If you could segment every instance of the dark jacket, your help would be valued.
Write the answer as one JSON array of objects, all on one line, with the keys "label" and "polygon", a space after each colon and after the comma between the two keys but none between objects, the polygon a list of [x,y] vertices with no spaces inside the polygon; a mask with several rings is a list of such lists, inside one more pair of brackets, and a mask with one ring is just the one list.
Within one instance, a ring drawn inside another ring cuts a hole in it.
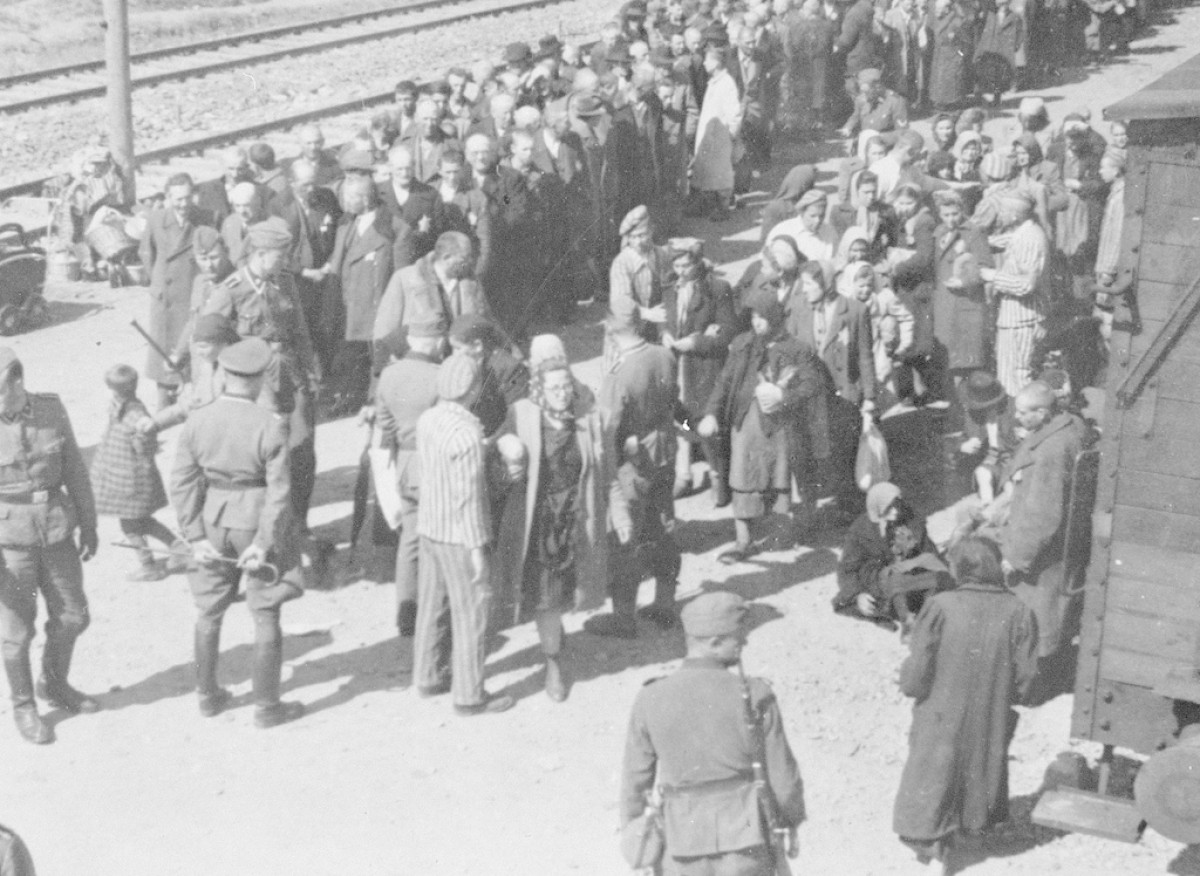
[{"label": "dark jacket", "polygon": [[862,70],[870,68],[881,68],[883,60],[883,43],[874,31],[874,7],[870,0],[858,0],[847,11],[842,21],[841,30],[834,47],[844,60],[844,69],[847,77],[855,76]]},{"label": "dark jacket", "polygon": [[827,390],[856,405],[864,399],[874,399],[876,390],[870,318],[864,306],[856,300],[841,296],[834,299],[834,312],[823,343],[818,344],[815,337],[813,310],[797,288],[789,299],[788,332],[804,345],[815,351],[823,365]]},{"label": "dark jacket", "polygon": [[[733,337],[735,318],[733,308],[732,291],[728,283],[707,270],[697,280],[683,320],[678,319],[678,282],[669,284],[664,289],[662,303],[666,310],[667,320],[662,329],[677,340],[695,337],[695,349],[689,352],[675,352],[678,363],[681,401],[693,414],[704,407],[720,372],[730,343]],[[717,334],[708,334],[708,329],[714,325],[717,329]]]},{"label": "dark jacket", "polygon": [[[393,269],[408,266],[431,251],[437,239],[444,228],[443,208],[441,198],[433,187],[415,180],[410,185],[409,196],[403,207],[399,205],[392,184],[380,186],[380,208],[388,212],[393,226]],[[423,231],[419,227],[422,219],[428,219],[428,229]]]},{"label": "dark jacket", "polygon": [[951,289],[946,283],[954,274],[955,263],[963,253],[969,253],[981,267],[993,267],[992,252],[985,235],[973,227],[965,225],[953,230],[940,226],[933,231],[935,282],[932,305],[934,336],[948,350],[948,369],[975,369],[988,367],[993,340],[993,322],[991,308],[986,299],[983,282]]}]

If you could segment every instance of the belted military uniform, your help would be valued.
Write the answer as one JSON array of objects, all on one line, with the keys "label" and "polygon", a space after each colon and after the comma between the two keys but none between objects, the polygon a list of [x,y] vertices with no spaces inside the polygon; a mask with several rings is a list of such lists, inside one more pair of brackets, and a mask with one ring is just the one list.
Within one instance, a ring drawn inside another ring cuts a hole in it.
[{"label": "belted military uniform", "polygon": [[4,661],[19,726],[21,710],[31,711],[36,720],[29,651],[34,636],[38,593],[42,593],[48,612],[41,693],[53,703],[73,711],[95,711],[95,702],[88,700],[84,710],[71,698],[46,696],[45,688],[65,687],[76,639],[89,625],[88,603],[84,592],[80,555],[73,536],[78,526],[94,551],[96,540],[96,513],[91,483],[65,407],[55,394],[26,393],[26,405],[13,415],[0,415],[0,555],[4,561],[0,576],[0,634]]},{"label": "belted military uniform", "polygon": [[[252,543],[258,545],[283,574],[296,564],[295,529],[291,506],[286,423],[281,416],[258,405],[254,399],[227,394],[191,412],[184,426],[171,476],[170,493],[184,538],[193,543],[206,539],[225,557],[235,561]],[[283,579],[272,586],[261,573],[245,571],[228,562],[200,563],[189,574],[189,582],[199,614],[195,634],[197,685],[203,714],[216,714],[229,697],[217,684],[220,628],[226,609],[235,601],[241,585],[255,623],[254,697],[260,711],[278,707],[282,646],[280,605],[300,592]]]},{"label": "belted military uniform", "polygon": [[205,308],[205,313],[218,313],[229,318],[240,338],[257,337],[267,342],[275,352],[268,369],[263,392],[263,403],[286,418],[290,453],[292,505],[298,521],[304,529],[316,474],[314,389],[318,382],[319,369],[293,275],[283,272],[275,279],[257,277],[244,265],[214,289]]},{"label": "belted military uniform", "polygon": [[[622,825],[643,813],[648,793],[656,784],[662,789],[666,856],[670,861],[666,872],[689,876],[768,876],[775,872],[760,813],[752,769],[755,747],[746,719],[740,678],[712,658],[687,658],[674,675],[647,683],[635,698],[626,741],[621,798]],[[792,828],[805,820],[803,790],[799,769],[785,737],[780,711],[770,686],[759,678],[746,680],[763,728],[767,779],[778,803],[781,820]]]},{"label": "belted military uniform", "polygon": [[0,824],[0,876],[36,876],[33,860],[21,838],[13,831]]}]

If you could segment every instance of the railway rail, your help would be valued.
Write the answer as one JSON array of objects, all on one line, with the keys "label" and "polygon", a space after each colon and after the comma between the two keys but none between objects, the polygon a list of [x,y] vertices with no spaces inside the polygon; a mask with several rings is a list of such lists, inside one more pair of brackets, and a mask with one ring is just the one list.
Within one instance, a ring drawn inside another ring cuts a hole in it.
[{"label": "railway rail", "polygon": [[[143,88],[265,63],[284,58],[329,51],[358,43],[384,39],[418,32],[471,19],[547,5],[556,0],[523,0],[497,3],[486,0],[451,0],[451,5],[470,8],[383,28],[372,28],[316,40],[298,41],[289,38],[315,31],[345,28],[386,17],[409,16],[445,7],[448,0],[418,0],[411,4],[304,23],[242,33],[220,38],[137,53],[130,58],[133,65],[272,40],[284,40],[282,44],[270,49],[164,70],[132,75],[132,87]],[[0,97],[0,115],[10,115],[32,109],[102,97],[106,94],[106,84],[101,83],[41,93],[36,89],[15,99],[6,95]],[[22,86],[47,80],[103,71],[103,61],[90,61],[0,78],[0,89],[21,91]]]}]

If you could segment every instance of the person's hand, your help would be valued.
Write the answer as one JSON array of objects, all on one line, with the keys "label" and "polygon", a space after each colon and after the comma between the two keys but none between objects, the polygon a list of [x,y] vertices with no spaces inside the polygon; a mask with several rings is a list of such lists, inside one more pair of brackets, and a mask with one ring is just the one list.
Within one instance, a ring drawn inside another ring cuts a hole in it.
[{"label": "person's hand", "polygon": [[947,288],[954,289],[961,289],[964,285],[962,280],[956,276],[945,279],[944,284]]},{"label": "person's hand", "polygon": [[639,307],[639,313],[642,319],[648,322],[656,324],[663,324],[666,320],[666,313],[665,306],[661,304],[653,307]]},{"label": "person's hand", "polygon": [[372,425],[375,420],[376,412],[374,406],[370,405],[364,405],[360,410],[357,417],[357,423],[360,425]]},{"label": "person's hand", "polygon": [[1112,286],[1116,280],[1116,275],[1112,273],[1099,273],[1097,276],[1098,283],[1104,286]]},{"label": "person's hand", "polygon": [[792,859],[798,858],[800,849],[797,827],[793,826],[788,829],[786,844],[787,856]]},{"label": "person's hand", "polygon": [[755,388],[755,397],[763,413],[768,414],[775,412],[780,407],[784,392],[775,384],[767,382],[761,382]]},{"label": "person's hand", "polygon": [[257,570],[266,563],[266,551],[256,543],[252,543],[242,552],[238,559],[238,565],[239,567],[252,572]]},{"label": "person's hand", "polygon": [[79,540],[79,554],[80,558],[83,562],[87,562],[96,555],[98,548],[98,535],[95,529],[81,529]]},{"label": "person's hand", "polygon": [[675,349],[676,341],[673,335],[669,332],[662,332],[661,345],[667,350]]},{"label": "person's hand", "polygon": [[141,435],[153,435],[157,430],[157,425],[152,418],[147,416],[139,419],[134,425],[135,430]]},{"label": "person's hand", "polygon": [[203,538],[191,543],[191,548],[194,559],[201,564],[210,564],[222,558],[222,555],[207,538]]},{"label": "person's hand", "polygon": [[996,276],[996,268],[980,267],[980,277],[986,282],[993,282]]},{"label": "person's hand", "polygon": [[714,415],[709,414],[703,417],[697,426],[697,432],[703,438],[710,438],[716,435],[718,430],[718,422]]},{"label": "person's hand", "polygon": [[1064,184],[1065,188],[1069,191],[1078,191],[1081,187],[1080,181],[1076,179],[1067,179]]},{"label": "person's hand", "polygon": [[482,584],[486,584],[488,576],[489,563],[486,549],[482,547],[477,547],[470,550],[470,563],[472,572],[472,576],[469,583],[473,586],[477,586]]},{"label": "person's hand", "polygon": [[855,601],[858,609],[860,613],[866,616],[875,616],[877,604],[875,597],[868,593],[863,592],[857,595]]},{"label": "person's hand", "polygon": [[722,327],[718,324],[714,323],[709,325],[704,332],[705,337],[719,337]]},{"label": "person's hand", "polygon": [[327,271],[323,268],[307,268],[301,270],[301,276],[306,279],[312,282],[320,282],[327,275]]},{"label": "person's hand", "polygon": [[689,336],[675,341],[673,345],[675,350],[682,352],[691,352],[695,350],[696,344],[696,340],[694,336]]},{"label": "person's hand", "polygon": [[422,216],[418,222],[417,229],[420,233],[428,233],[431,227],[431,218],[428,214]]},{"label": "person's hand", "polygon": [[621,545],[626,545],[630,542],[632,535],[632,527],[628,524],[615,526],[615,531],[618,541]]},{"label": "person's hand", "polygon": [[845,138],[851,137],[849,128],[845,127],[841,127],[836,132],[837,136]]},{"label": "person's hand", "polygon": [[865,418],[869,418],[872,413],[876,411],[876,405],[874,401],[870,399],[864,399],[861,404],[860,409]]},{"label": "person's hand", "polygon": [[1002,559],[1001,564],[1001,569],[1006,578],[1015,574],[1017,569],[1006,559]]}]

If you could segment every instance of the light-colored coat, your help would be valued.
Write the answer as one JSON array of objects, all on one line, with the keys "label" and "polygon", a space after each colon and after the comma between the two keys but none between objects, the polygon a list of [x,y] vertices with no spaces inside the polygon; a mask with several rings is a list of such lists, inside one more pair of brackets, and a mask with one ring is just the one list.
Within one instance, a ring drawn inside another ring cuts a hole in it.
[{"label": "light-colored coat", "polygon": [[[630,526],[629,510],[615,475],[612,456],[605,445],[599,414],[594,408],[576,417],[575,430],[582,461],[575,530],[576,608],[581,609],[596,607],[604,601],[608,580],[607,532],[612,528]],[[542,456],[542,411],[535,403],[521,398],[512,405],[505,430],[519,438],[528,451],[526,477],[517,482],[504,505],[497,551],[497,593],[504,595],[498,602],[514,606],[513,623],[521,620],[522,585],[536,508]]]},{"label": "light-colored coat", "polygon": [[692,171],[692,188],[699,191],[725,191],[734,189],[734,165],[738,158],[738,142],[743,116],[743,109],[735,80],[726,70],[718,71],[709,81],[701,108]]}]

